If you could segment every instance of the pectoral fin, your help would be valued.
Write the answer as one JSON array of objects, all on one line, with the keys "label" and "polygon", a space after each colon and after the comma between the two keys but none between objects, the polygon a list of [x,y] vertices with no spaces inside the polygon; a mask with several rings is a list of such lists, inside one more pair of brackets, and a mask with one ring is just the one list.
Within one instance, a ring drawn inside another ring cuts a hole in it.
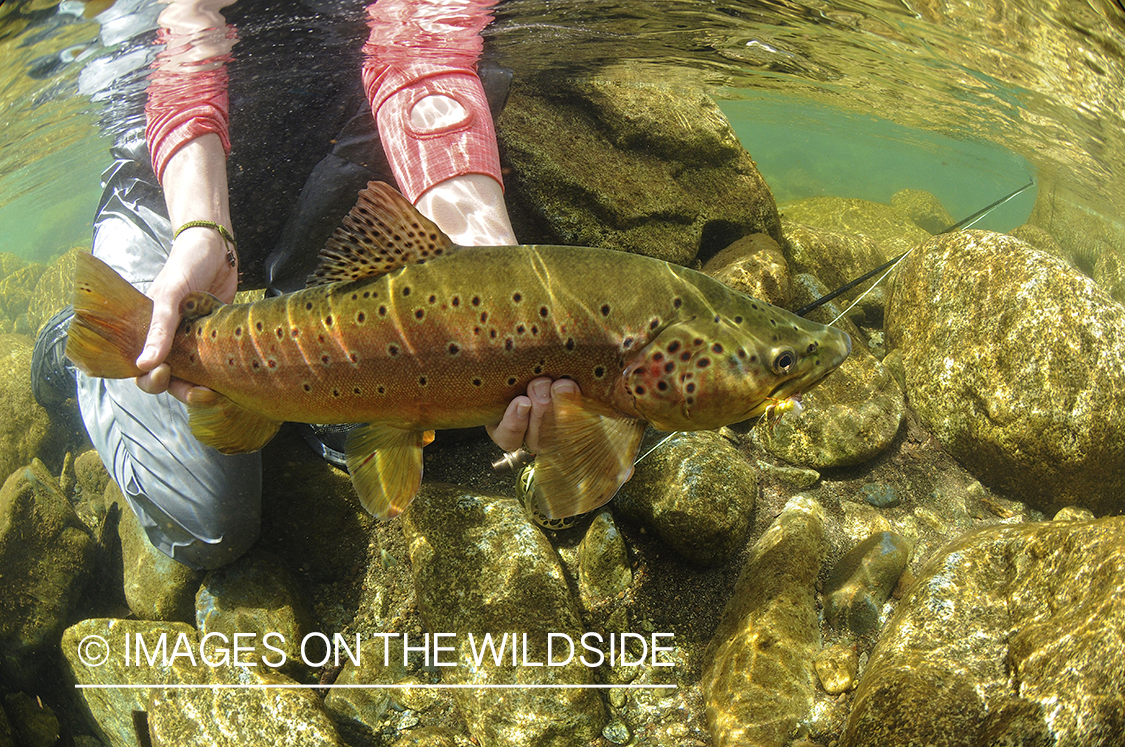
[{"label": "pectoral fin", "polygon": [[629,418],[614,409],[576,393],[562,393],[554,396],[552,408],[545,417],[539,433],[539,450],[535,471],[535,501],[548,519],[560,519],[592,511],[610,500],[620,487],[633,474],[633,464],[646,424],[642,421]]},{"label": "pectoral fin", "polygon": [[188,394],[189,424],[192,432],[199,441],[225,454],[245,453],[261,449],[277,432],[281,423],[244,408],[218,392],[202,387],[193,387]]},{"label": "pectoral fin", "polygon": [[423,471],[422,448],[433,441],[434,431],[412,431],[381,424],[368,424],[355,429],[348,435],[345,459],[355,489],[365,509],[380,520],[397,517],[413,499],[419,488]]}]

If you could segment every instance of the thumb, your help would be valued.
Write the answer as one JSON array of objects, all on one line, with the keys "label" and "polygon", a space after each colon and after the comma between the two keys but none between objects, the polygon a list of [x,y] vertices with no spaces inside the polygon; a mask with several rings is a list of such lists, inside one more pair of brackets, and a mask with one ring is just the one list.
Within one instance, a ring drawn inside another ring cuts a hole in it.
[{"label": "thumb", "polygon": [[137,367],[144,371],[150,371],[164,361],[170,350],[174,335],[180,320],[178,296],[174,301],[168,294],[162,293],[157,295],[154,301],[153,312],[144,346],[136,361]]}]

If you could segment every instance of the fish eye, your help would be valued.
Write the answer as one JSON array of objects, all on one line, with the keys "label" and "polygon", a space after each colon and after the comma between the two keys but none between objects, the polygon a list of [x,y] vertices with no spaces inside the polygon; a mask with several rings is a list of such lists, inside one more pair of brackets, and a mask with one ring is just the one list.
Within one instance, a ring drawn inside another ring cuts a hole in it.
[{"label": "fish eye", "polygon": [[778,354],[773,363],[774,372],[779,374],[784,373],[788,373],[795,363],[796,359],[795,353],[790,350],[784,350]]}]

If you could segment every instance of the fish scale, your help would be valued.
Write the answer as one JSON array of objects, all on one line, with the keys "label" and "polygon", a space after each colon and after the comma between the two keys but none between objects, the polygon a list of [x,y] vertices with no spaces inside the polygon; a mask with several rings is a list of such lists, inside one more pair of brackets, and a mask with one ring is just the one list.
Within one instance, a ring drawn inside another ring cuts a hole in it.
[{"label": "fish scale", "polygon": [[[736,292],[700,273],[639,255],[590,248],[551,246],[457,247],[392,188],[372,182],[321,254],[321,264],[305,290],[244,305],[226,305],[204,293],[189,294],[181,306],[183,319],[167,360],[175,376],[197,385],[187,395],[191,429],[200,440],[228,454],[262,447],[284,421],[362,424],[349,435],[345,460],[364,505],[381,519],[399,514],[414,496],[421,481],[421,451],[435,430],[498,423],[511,400],[539,376],[574,379],[582,393],[558,393],[540,426],[534,500],[550,520],[586,512],[608,501],[629,475],[646,423],[663,430],[711,429],[752,417],[809,388],[844,361],[851,348],[847,335]],[[152,304],[100,261],[82,254],[76,275],[75,314],[66,354],[89,375],[132,377]]]}]

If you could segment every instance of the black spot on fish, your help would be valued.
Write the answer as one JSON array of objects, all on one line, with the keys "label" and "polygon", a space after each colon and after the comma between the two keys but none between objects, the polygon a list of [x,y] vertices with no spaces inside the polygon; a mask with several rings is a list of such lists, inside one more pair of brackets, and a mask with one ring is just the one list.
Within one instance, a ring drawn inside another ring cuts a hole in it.
[{"label": "black spot on fish", "polygon": [[508,377],[507,382],[508,386],[511,386],[515,384],[517,380],[515,377]]},{"label": "black spot on fish", "polygon": [[594,370],[594,374],[595,378],[602,378],[605,374],[605,368],[601,366],[597,366]]},{"label": "black spot on fish", "polygon": [[262,322],[258,322],[255,326],[258,332],[262,332],[264,328]]},{"label": "black spot on fish", "polygon": [[696,362],[696,367],[701,369],[709,366],[711,362],[709,358],[704,357],[700,359]]},{"label": "black spot on fish", "polygon": [[673,304],[674,308],[678,309],[681,308],[682,304],[682,299],[677,297],[673,300]]},{"label": "black spot on fish", "polygon": [[212,339],[215,339],[217,336],[217,332],[216,330],[212,330],[210,335]]},{"label": "black spot on fish", "polygon": [[350,299],[354,301],[358,299],[358,293],[353,293]]},{"label": "black spot on fish", "polygon": [[428,299],[428,303],[432,304],[436,303],[436,295],[430,295]]},{"label": "black spot on fish", "polygon": [[236,328],[235,333],[234,333],[236,337],[240,337],[242,333],[242,327],[240,326]]},{"label": "black spot on fish", "polygon": [[333,319],[332,315],[329,315],[325,317],[325,325],[328,326],[332,326],[333,323]]},{"label": "black spot on fish", "polygon": [[333,396],[338,398],[340,395],[340,393],[338,389],[333,389]]},{"label": "black spot on fish", "polygon": [[610,306],[607,304],[602,304],[600,311],[603,316],[608,316],[610,313]]},{"label": "black spot on fish", "polygon": [[387,348],[388,354],[392,357],[397,357],[399,353],[399,349],[397,345],[391,344]]},{"label": "black spot on fish", "polygon": [[403,289],[402,295],[405,297],[410,295],[411,291],[411,287],[407,286],[403,288]]},{"label": "black spot on fish", "polygon": [[420,376],[418,380],[419,385],[422,386],[426,386],[428,382],[428,380],[426,376]]},{"label": "black spot on fish", "polygon": [[366,317],[365,313],[361,311],[357,313],[356,317],[356,321],[359,325],[365,322]]},{"label": "black spot on fish", "polygon": [[539,313],[542,318],[547,318],[549,311],[546,306],[540,306]]},{"label": "black spot on fish", "polygon": [[267,362],[268,367],[272,369],[272,368],[276,368],[276,361],[273,359],[269,359]]},{"label": "black spot on fish", "polygon": [[514,346],[514,342],[513,338],[509,337],[505,341],[505,351],[509,351],[513,350]]},{"label": "black spot on fish", "polygon": [[628,348],[632,346],[635,341],[633,337],[628,337],[624,339],[622,344],[624,348]]},{"label": "black spot on fish", "polygon": [[674,371],[676,364],[671,361],[666,363],[663,370],[667,373]]},{"label": "black spot on fish", "polygon": [[525,330],[526,329],[524,325],[520,324],[521,325],[517,325],[516,330],[517,334],[522,335],[524,334]]},{"label": "black spot on fish", "polygon": [[189,356],[189,362],[194,363],[195,361],[195,356],[196,355],[192,354],[190,355]]},{"label": "black spot on fish", "polygon": [[541,374],[543,371],[543,366],[541,365],[536,365],[533,369],[533,373],[537,375]]},{"label": "black spot on fish", "polygon": [[711,348],[714,353],[722,353],[724,348],[720,343],[714,343]]},{"label": "black spot on fish", "polygon": [[228,366],[232,366],[231,367],[235,366],[235,359],[234,357],[230,357],[229,359],[228,357]]},{"label": "black spot on fish", "polygon": [[685,388],[685,391],[689,393],[694,393],[696,389],[696,387],[695,383],[688,383]]},{"label": "black spot on fish", "polygon": [[537,326],[538,325],[532,325],[530,329],[530,331],[533,336],[537,335],[539,330]]},{"label": "black spot on fish", "polygon": [[576,344],[573,338],[567,338],[565,346],[568,351],[572,351],[576,348]]},{"label": "black spot on fish", "polygon": [[306,302],[305,307],[306,311],[312,310],[313,306],[313,302]]},{"label": "black spot on fish", "polygon": [[667,350],[670,353],[674,353],[679,350],[680,346],[680,341],[673,341],[668,345]]},{"label": "black spot on fish", "polygon": [[487,321],[488,317],[489,316],[487,311],[481,313],[480,318],[481,323],[485,323]]},{"label": "black spot on fish", "polygon": [[735,316],[734,320],[736,324],[741,324],[743,321],[743,317],[741,316]]},{"label": "black spot on fish", "polygon": [[310,392],[311,388],[310,384],[306,383],[302,385],[305,392]]},{"label": "black spot on fish", "polygon": [[454,296],[451,300],[451,305],[457,308],[460,304],[460,300],[459,296]]},{"label": "black spot on fish", "polygon": [[457,355],[461,351],[458,345],[454,343],[450,343],[448,348],[449,354],[453,356]]},{"label": "black spot on fish", "polygon": [[377,393],[381,395],[385,394],[386,390],[384,386],[381,385],[377,387]]},{"label": "black spot on fish", "polygon": [[691,353],[688,351],[684,351],[680,356],[680,360],[685,362],[691,359]]},{"label": "black spot on fish", "polygon": [[282,327],[278,327],[275,332],[276,336],[278,339],[282,339],[284,334],[283,328]]},{"label": "black spot on fish", "polygon": [[299,335],[299,329],[295,327],[291,329],[291,337],[296,339]]},{"label": "black spot on fish", "polygon": [[482,330],[479,326],[475,326],[473,330],[473,334],[479,336]]},{"label": "black spot on fish", "polygon": [[352,363],[358,363],[358,354],[354,352],[350,352],[352,353],[349,353],[349,358]]},{"label": "black spot on fish", "polygon": [[522,299],[522,294],[518,292],[513,294],[512,299],[513,303],[517,304],[521,303]]},{"label": "black spot on fish", "polygon": [[489,335],[490,333],[490,338],[495,339],[497,336],[497,332],[495,329],[491,329]]},{"label": "black spot on fish", "polygon": [[755,355],[751,355],[749,359],[750,362],[756,362],[757,360],[757,356]]},{"label": "black spot on fish", "polygon": [[478,296],[474,296],[471,300],[471,304],[475,307],[480,305],[481,301],[480,297]]},{"label": "black spot on fish", "polygon": [[719,315],[715,315],[713,318],[713,322],[717,324],[718,323],[720,322],[720,317]]},{"label": "black spot on fish", "polygon": [[688,396],[686,399],[686,404],[690,406],[694,404],[694,397]]},{"label": "black spot on fish", "polygon": [[654,353],[652,357],[653,361],[658,362],[663,361],[664,357],[663,353],[658,351]]},{"label": "black spot on fish", "polygon": [[745,359],[747,355],[747,354],[745,350],[746,349],[740,348],[737,354],[740,359]]},{"label": "black spot on fish", "polygon": [[387,307],[383,305],[381,305],[378,310],[378,314],[382,317],[385,317],[387,314]]},{"label": "black spot on fish", "polygon": [[255,369],[259,369],[260,367],[260,361],[256,360],[252,361],[252,368]]},{"label": "black spot on fish", "polygon": [[482,381],[479,377],[477,378],[473,378],[472,382],[474,386],[478,387],[482,386]]},{"label": "black spot on fish", "polygon": [[414,313],[415,318],[419,320],[423,319],[425,315],[424,309],[416,309]]},{"label": "black spot on fish", "polygon": [[201,337],[203,334],[203,330],[202,326],[201,326],[196,329],[197,336]]},{"label": "black spot on fish", "polygon": [[668,386],[667,382],[663,381],[659,381],[657,385],[657,388],[661,391],[666,391],[668,387]]},{"label": "black spot on fish", "polygon": [[756,304],[752,304],[751,307],[752,309],[756,311],[759,310],[759,309]]},{"label": "black spot on fish", "polygon": [[362,393],[360,387],[356,387],[354,388],[353,389],[353,394],[357,395],[361,395]]},{"label": "black spot on fish", "polygon": [[330,362],[330,356],[326,354],[325,354],[321,356],[321,360],[323,364],[328,365]]},{"label": "black spot on fish", "polygon": [[363,298],[366,299],[370,298],[371,294],[371,291],[365,291],[363,294]]},{"label": "black spot on fish", "polygon": [[770,322],[772,326],[777,326],[777,324],[776,320],[772,319],[771,318]]},{"label": "black spot on fish", "polygon": [[701,346],[704,344],[704,340],[701,338],[695,338],[693,341],[694,346],[697,347]]},{"label": "black spot on fish", "polygon": [[634,389],[634,393],[638,395],[643,395],[646,393],[646,389],[642,385],[637,385]]}]

